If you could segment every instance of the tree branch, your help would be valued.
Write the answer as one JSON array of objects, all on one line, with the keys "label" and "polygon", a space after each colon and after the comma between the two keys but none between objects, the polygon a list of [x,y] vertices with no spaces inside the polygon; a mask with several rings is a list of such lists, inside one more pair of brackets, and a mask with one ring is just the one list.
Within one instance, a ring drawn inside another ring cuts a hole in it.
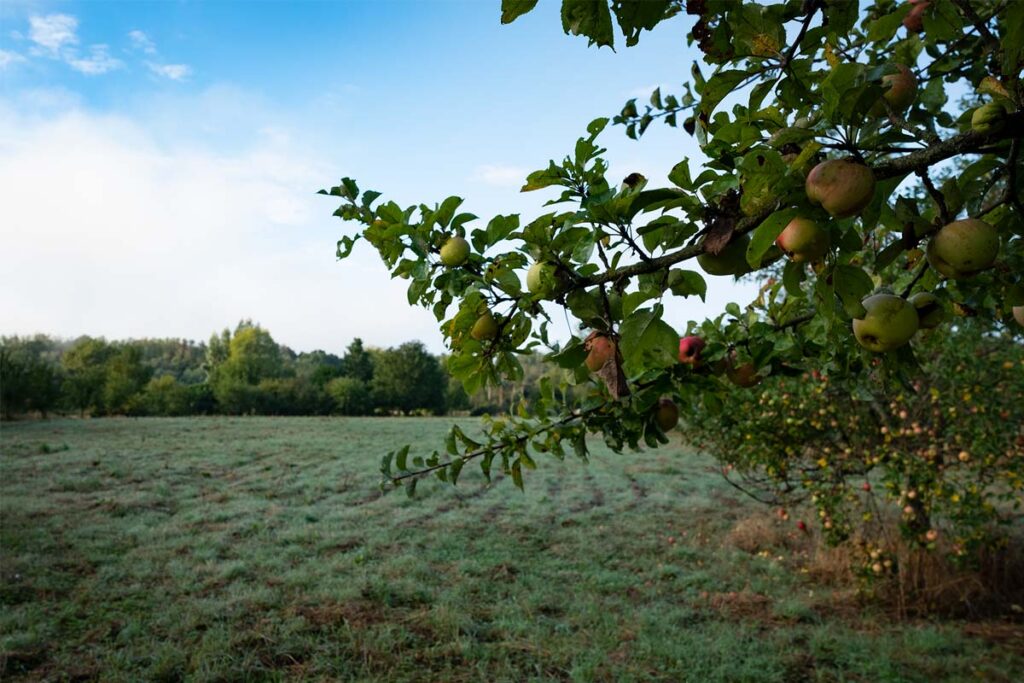
[{"label": "tree branch", "polygon": [[[970,130],[906,155],[880,163],[872,167],[876,180],[888,179],[923,170],[937,163],[961,154],[976,152],[989,144],[1007,139],[1018,140],[1024,135],[1024,111],[1008,115],[1003,130],[983,133]],[[576,279],[573,288],[584,288],[621,279],[658,271],[697,256],[704,252],[703,241],[685,247],[676,251],[619,269]],[[754,216],[744,217],[735,222],[734,232],[739,235],[751,232],[775,211],[773,207]]]},{"label": "tree branch", "polygon": [[1009,139],[1020,139],[1024,133],[1024,112],[1016,112],[1007,116],[1005,128],[999,132],[993,131],[985,133],[970,131],[954,136],[902,157],[883,162],[873,167],[874,175],[877,180],[887,179],[915,172],[960,154],[976,152],[986,145],[997,141]]},{"label": "tree branch", "polygon": [[[502,449],[521,444],[528,441],[534,437],[555,428],[597,412],[605,407],[605,403],[584,411],[574,411],[561,419],[538,428],[509,441],[504,441],[486,446],[470,453],[460,456],[460,460],[464,463],[492,452],[496,452]],[[388,478],[392,486],[397,486],[401,481],[412,478],[421,478],[436,471],[451,467],[455,461],[450,459],[449,461]]]}]

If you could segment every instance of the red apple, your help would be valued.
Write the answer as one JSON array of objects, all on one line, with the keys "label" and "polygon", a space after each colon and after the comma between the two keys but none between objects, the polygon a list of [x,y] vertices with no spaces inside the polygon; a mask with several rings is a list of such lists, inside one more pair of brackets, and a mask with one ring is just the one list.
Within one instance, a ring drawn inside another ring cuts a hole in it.
[{"label": "red apple", "polygon": [[869,113],[874,116],[882,116],[886,114],[886,101],[894,111],[901,112],[907,109],[915,100],[917,93],[917,80],[910,68],[902,64],[896,64],[897,72],[884,75],[881,80],[885,91],[880,100],[873,105]]},{"label": "red apple", "polygon": [[920,33],[924,27],[923,19],[924,15],[931,3],[927,0],[907,0],[913,7],[909,13],[903,18],[902,23],[905,28],[910,32],[915,33]]},{"label": "red apple", "polygon": [[817,164],[808,174],[805,185],[806,195],[811,202],[819,204],[835,218],[846,218],[856,215],[873,200],[875,188],[875,181],[871,168],[853,161],[830,159]]},{"label": "red apple", "polygon": [[797,217],[790,221],[776,239],[776,244],[795,262],[811,262],[821,260],[827,252],[829,245],[828,233],[824,230],[813,220],[801,217]]},{"label": "red apple", "polygon": [[700,336],[691,335],[680,339],[679,346],[679,362],[690,364],[696,367],[700,362],[700,354],[705,345],[704,341]]},{"label": "red apple", "polygon": [[617,350],[617,346],[614,340],[606,336],[593,336],[586,342],[585,347],[588,352],[585,362],[588,368],[592,372],[597,372],[610,360],[614,358]]}]

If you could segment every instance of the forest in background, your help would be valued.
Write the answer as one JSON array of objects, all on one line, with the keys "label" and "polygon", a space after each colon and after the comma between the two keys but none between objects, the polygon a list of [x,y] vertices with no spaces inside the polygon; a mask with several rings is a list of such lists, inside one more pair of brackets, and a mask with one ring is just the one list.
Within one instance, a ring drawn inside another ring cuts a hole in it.
[{"label": "forest in background", "polygon": [[340,355],[326,351],[297,352],[275,341],[268,330],[245,319],[232,330],[225,329],[205,343],[175,338],[109,341],[101,337],[58,338],[45,335],[0,337],[0,410],[5,420],[20,416],[62,413],[85,415],[172,416],[213,414],[308,415],[374,415],[506,412],[537,395],[537,383],[545,370],[537,356],[523,356],[524,378],[468,395],[461,384],[445,371],[446,357],[433,355],[417,340],[386,349],[367,347],[356,337]]}]

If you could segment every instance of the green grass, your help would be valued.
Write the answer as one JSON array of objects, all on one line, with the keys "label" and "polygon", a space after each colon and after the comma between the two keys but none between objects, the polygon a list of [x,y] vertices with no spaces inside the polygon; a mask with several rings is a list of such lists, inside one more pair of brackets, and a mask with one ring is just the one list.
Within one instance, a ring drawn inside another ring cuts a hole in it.
[{"label": "green grass", "polygon": [[738,520],[768,512],[738,495],[717,476],[712,461],[677,448],[618,456],[597,447],[592,464],[544,462],[521,493],[506,480],[484,489],[479,473],[466,474],[455,491],[432,481],[416,500],[377,493],[377,464],[382,453],[400,443],[441,444],[448,422],[438,419],[191,418],[70,420],[0,425],[2,500],[0,587],[0,676],[5,680],[217,681],[246,680],[515,681],[541,680],[860,681],[1014,680],[1024,668],[1019,630],[1001,640],[969,636],[966,623],[894,622],[880,611],[852,605],[848,588],[817,585],[799,570],[800,558],[776,549],[767,557],[742,552],[724,540]]}]

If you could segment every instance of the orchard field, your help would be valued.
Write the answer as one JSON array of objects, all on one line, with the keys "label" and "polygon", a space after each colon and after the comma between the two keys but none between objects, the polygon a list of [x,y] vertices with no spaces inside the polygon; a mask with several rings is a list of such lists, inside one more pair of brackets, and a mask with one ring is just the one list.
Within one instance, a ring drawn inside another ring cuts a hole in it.
[{"label": "orchard field", "polygon": [[[381,453],[399,443],[443,443],[450,420],[425,418],[214,418],[25,421],[2,426],[2,566],[0,570],[0,676],[6,681],[65,680],[235,680],[524,681],[528,680],[857,681],[1017,680],[1024,669],[1024,626],[1000,621],[897,620],[880,604],[863,601],[837,560],[796,529],[797,510],[784,522],[729,487],[709,459],[676,443],[647,453],[615,455],[595,444],[591,464],[549,462],[527,475],[525,494],[506,481],[488,489],[468,466],[457,490],[424,480],[417,499],[378,493],[376,470]],[[477,430],[476,420],[464,420],[463,429]]]}]

